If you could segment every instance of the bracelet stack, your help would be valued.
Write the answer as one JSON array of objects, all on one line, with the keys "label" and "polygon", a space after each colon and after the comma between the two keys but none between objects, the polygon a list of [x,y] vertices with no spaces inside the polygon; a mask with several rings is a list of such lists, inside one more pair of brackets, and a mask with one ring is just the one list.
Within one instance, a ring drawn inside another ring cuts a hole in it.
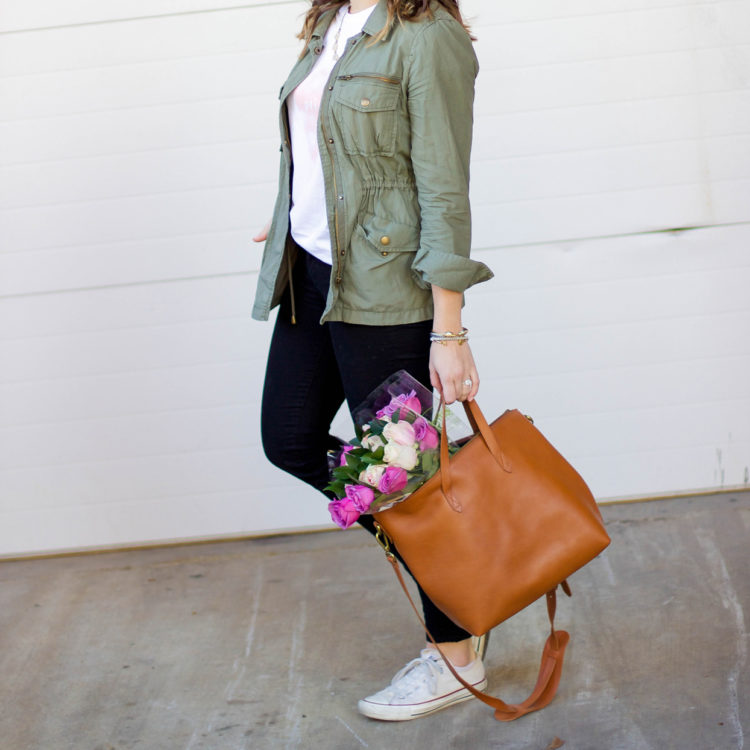
[{"label": "bracelet stack", "polygon": [[433,331],[430,334],[430,342],[437,342],[444,346],[451,342],[455,342],[461,345],[468,341],[468,329],[464,327],[457,333],[455,333],[448,331],[442,333]]}]

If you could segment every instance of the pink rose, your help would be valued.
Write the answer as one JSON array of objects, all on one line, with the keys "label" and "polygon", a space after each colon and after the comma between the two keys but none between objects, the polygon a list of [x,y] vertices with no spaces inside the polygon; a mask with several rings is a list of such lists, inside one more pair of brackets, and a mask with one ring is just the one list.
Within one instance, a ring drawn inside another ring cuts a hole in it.
[{"label": "pink rose", "polygon": [[415,421],[414,426],[415,437],[421,451],[431,450],[437,448],[439,441],[439,436],[435,427],[422,417]]},{"label": "pink rose", "polygon": [[352,450],[354,446],[350,445],[343,445],[342,452],[340,456],[340,466],[342,467],[347,464],[346,458],[346,454]]},{"label": "pink rose", "polygon": [[418,415],[422,413],[422,407],[421,403],[415,394],[415,391],[411,391],[408,395],[403,404],[404,408],[400,412],[400,417],[402,420],[405,416],[405,412],[411,411]]},{"label": "pink rose", "polygon": [[331,517],[335,524],[344,529],[348,528],[357,521],[360,516],[360,512],[355,508],[352,500],[348,497],[341,500],[336,500],[329,503],[328,508]]},{"label": "pink rose", "polygon": [[394,466],[389,466],[385,471],[382,476],[379,483],[378,488],[383,494],[388,494],[401,491],[406,486],[408,479],[407,473],[403,468]]},{"label": "pink rose", "polygon": [[421,414],[422,406],[419,400],[416,396],[416,392],[413,390],[406,394],[400,394],[392,398],[389,404],[376,413],[377,418],[382,420],[389,419],[397,410],[399,413],[399,418],[403,420],[408,413],[413,412],[418,415]]},{"label": "pink rose", "polygon": [[346,496],[345,501],[350,500],[354,508],[359,513],[366,513],[374,499],[374,491],[369,487],[361,485],[345,485]]},{"label": "pink rose", "polygon": [[385,425],[383,432],[384,437],[390,442],[406,446],[415,444],[416,440],[414,427],[408,422],[402,420],[395,423],[392,422]]},{"label": "pink rose", "polygon": [[381,464],[370,465],[359,474],[359,481],[363,484],[377,487],[381,478],[387,467]]},{"label": "pink rose", "polygon": [[398,466],[409,471],[415,468],[418,462],[418,458],[416,450],[413,446],[407,446],[401,445],[391,442],[386,445],[384,452],[384,461],[395,466]]}]

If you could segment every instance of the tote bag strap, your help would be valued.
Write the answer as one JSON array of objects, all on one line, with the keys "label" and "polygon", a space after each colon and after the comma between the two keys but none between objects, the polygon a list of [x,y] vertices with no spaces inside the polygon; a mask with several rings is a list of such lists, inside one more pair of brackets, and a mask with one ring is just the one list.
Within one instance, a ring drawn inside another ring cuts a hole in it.
[{"label": "tote bag strap", "polygon": [[[429,631],[406,586],[397,560],[394,554],[386,548],[386,556],[392,566],[401,586],[425,632],[442,657],[454,677],[477,698],[495,710],[494,717],[501,721],[511,721],[531,712],[541,709],[550,703],[556,694],[561,676],[565,649],[570,639],[568,632],[554,629],[554,619],[556,607],[556,587],[546,594],[547,607],[551,630],[544,647],[537,682],[532,692],[526,700],[518,704],[508,704],[501,700],[478,690],[464,680],[445,656]],[[566,580],[560,584],[568,596],[572,595]]]}]

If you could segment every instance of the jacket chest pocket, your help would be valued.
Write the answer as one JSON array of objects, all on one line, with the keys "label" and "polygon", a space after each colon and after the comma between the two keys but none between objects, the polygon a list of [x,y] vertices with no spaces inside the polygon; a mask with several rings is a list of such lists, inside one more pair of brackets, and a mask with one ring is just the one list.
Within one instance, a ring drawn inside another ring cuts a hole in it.
[{"label": "jacket chest pocket", "polygon": [[375,75],[364,74],[340,76],[333,97],[333,114],[339,126],[344,150],[349,154],[368,156],[382,155],[391,156],[395,153],[398,107],[401,90],[399,80]]}]

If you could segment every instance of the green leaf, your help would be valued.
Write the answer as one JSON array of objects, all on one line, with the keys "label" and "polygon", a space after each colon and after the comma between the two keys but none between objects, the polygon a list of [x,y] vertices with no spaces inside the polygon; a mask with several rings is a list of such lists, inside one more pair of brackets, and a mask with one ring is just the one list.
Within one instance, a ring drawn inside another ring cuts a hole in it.
[{"label": "green leaf", "polygon": [[340,481],[335,481],[329,484],[325,489],[331,491],[340,499],[345,497],[345,482],[338,480]]},{"label": "green leaf", "polygon": [[372,455],[368,456],[362,457],[362,462],[368,465],[379,465],[383,463],[382,460]]},{"label": "green leaf", "polygon": [[346,465],[348,468],[355,469],[357,468],[360,462],[361,458],[355,455],[352,455],[353,451],[346,454]]}]

